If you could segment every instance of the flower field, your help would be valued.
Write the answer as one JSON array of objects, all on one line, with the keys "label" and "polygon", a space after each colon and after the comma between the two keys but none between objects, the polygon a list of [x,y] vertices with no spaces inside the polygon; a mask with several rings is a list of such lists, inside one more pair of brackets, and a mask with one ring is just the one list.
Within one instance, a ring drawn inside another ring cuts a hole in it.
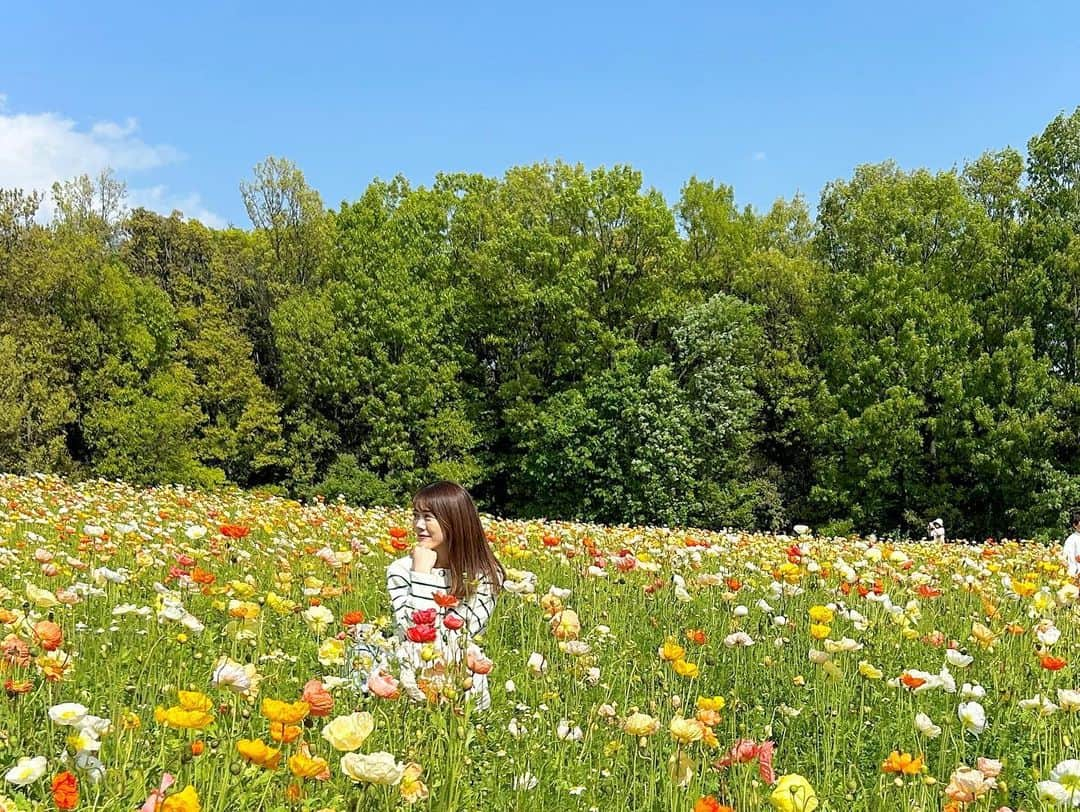
[{"label": "flower field", "polygon": [[[1035,810],[1080,805],[1078,589],[1065,577],[1057,549],[1013,542],[938,546],[851,539],[707,532],[485,519],[487,532],[510,578],[482,640],[483,656],[444,664],[432,653],[420,701],[409,698],[393,672],[376,672],[362,693],[349,672],[354,628],[373,623],[375,640],[391,627],[384,568],[411,548],[407,511],[361,510],[236,491],[200,493],[174,488],[139,490],[118,484],[0,476],[0,674],[5,690],[0,708],[0,809],[186,810],[355,809],[761,810]],[[488,672],[492,706],[481,713],[464,697],[473,675]]]}]

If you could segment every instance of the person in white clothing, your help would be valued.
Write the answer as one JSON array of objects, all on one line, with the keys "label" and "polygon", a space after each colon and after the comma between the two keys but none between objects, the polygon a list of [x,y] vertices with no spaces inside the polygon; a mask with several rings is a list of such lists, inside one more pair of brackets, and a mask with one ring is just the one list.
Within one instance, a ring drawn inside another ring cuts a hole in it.
[{"label": "person in white clothing", "polygon": [[1080,575],[1080,509],[1073,511],[1071,518],[1072,533],[1066,539],[1063,546],[1062,554],[1068,569],[1069,577]]},{"label": "person in white clothing", "polygon": [[936,543],[944,543],[945,539],[945,531],[943,521],[940,517],[932,521],[928,524],[927,531],[930,541]]},{"label": "person in white clothing", "polygon": [[380,645],[370,625],[358,628],[354,659],[371,658],[371,671],[362,689],[373,685],[371,677],[389,672],[389,658],[397,660],[401,686],[407,694],[419,702],[431,696],[444,670],[468,670],[466,695],[472,698],[477,709],[483,710],[491,703],[486,678],[492,664],[473,640],[484,632],[506,574],[489,546],[476,507],[468,493],[458,484],[443,481],[421,489],[413,498],[413,523],[417,542],[411,553],[393,562],[387,569],[387,586],[395,623],[395,642]]}]

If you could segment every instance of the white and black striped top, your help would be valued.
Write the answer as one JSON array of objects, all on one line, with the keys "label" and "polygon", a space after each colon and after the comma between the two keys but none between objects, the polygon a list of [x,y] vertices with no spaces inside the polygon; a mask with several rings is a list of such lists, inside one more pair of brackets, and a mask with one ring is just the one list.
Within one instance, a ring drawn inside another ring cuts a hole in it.
[{"label": "white and black striped top", "polygon": [[[412,556],[405,556],[393,562],[387,569],[387,586],[396,623],[399,629],[404,630],[413,625],[411,615],[415,611],[438,607],[433,597],[436,592],[450,593],[451,579],[449,569],[435,568],[429,573],[421,573],[411,570]],[[494,608],[495,598],[488,580],[482,576],[475,592],[466,599],[461,599],[457,606],[446,610],[446,614],[455,614],[463,620],[470,636],[476,636],[483,632]]]}]

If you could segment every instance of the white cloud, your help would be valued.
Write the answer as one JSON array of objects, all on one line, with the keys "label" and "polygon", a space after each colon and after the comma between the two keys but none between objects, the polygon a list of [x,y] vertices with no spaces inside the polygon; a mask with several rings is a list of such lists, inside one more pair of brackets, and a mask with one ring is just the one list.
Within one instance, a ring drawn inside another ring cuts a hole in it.
[{"label": "white cloud", "polygon": [[752,160],[757,161],[762,161],[766,160],[766,153],[763,151],[755,151],[752,156]]},{"label": "white cloud", "polygon": [[180,210],[186,217],[199,220],[205,225],[212,228],[223,228],[228,225],[227,221],[207,208],[198,193],[181,196],[170,193],[164,185],[158,185],[153,187],[137,188],[128,188],[128,203],[130,207],[142,207],[168,215],[174,210]]},{"label": "white cloud", "polygon": [[[173,146],[148,144],[137,135],[139,122],[133,117],[122,122],[100,121],[87,128],[81,127],[72,119],[57,113],[16,113],[8,109],[6,95],[0,93],[0,188],[18,188],[48,192],[54,182],[67,180],[83,174],[94,176],[106,168],[111,168],[121,180],[129,181],[129,173],[146,172],[182,160],[184,155]],[[158,184],[149,188],[129,187],[129,205],[142,206],[167,214],[176,208],[211,225],[224,225],[224,221],[205,207],[198,194],[177,194]],[[42,207],[45,219],[52,216],[52,202],[47,198]]]}]

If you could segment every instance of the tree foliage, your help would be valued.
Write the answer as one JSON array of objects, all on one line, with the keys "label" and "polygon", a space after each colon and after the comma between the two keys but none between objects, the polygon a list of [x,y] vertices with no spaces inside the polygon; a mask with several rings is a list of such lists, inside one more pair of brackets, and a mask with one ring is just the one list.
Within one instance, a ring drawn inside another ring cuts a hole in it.
[{"label": "tree foliage", "polygon": [[127,209],[124,186],[110,172],[55,185],[47,224],[40,194],[0,189],[0,467],[127,478],[139,482],[233,483],[370,503],[396,502],[432,478],[457,478],[491,510],[619,522],[779,528],[800,520],[838,528],[919,533],[928,518],[942,516],[955,535],[1056,535],[1064,512],[1080,500],[1080,110],[1056,118],[1020,152],[1010,148],[987,152],[958,171],[906,171],[891,163],[864,166],[825,186],[815,216],[799,196],[760,212],[736,204],[734,189],[692,177],[671,206],[629,166],[593,169],[559,162],[511,168],[501,177],[441,174],[428,189],[399,178],[373,181],[356,201],[329,212],[295,163],[268,157],[240,187],[253,229],[211,229],[182,216]]}]

